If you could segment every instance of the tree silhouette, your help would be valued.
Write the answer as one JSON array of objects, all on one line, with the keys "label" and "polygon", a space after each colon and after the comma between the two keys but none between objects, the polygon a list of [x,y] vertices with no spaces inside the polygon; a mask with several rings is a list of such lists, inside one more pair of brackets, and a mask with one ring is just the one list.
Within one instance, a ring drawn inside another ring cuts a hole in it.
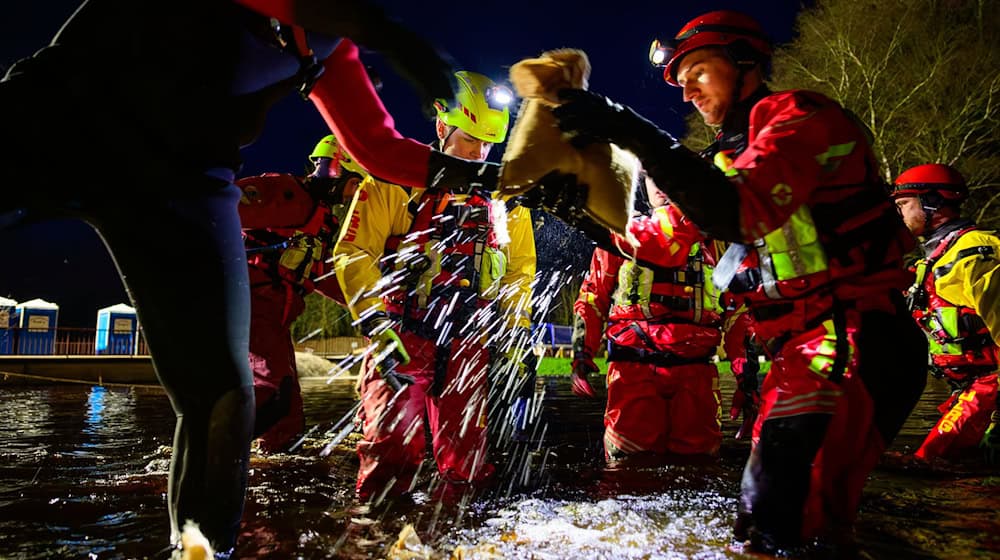
[{"label": "tree silhouette", "polygon": [[[996,35],[1000,27],[1000,3],[984,0],[818,0],[813,7],[804,9],[797,18],[797,37],[776,51],[773,61],[772,90],[807,88],[830,96],[858,115],[871,132],[883,179],[890,182],[908,167],[924,163],[943,163],[955,166],[967,178],[972,194],[965,210],[984,227],[1000,227],[1000,45]],[[690,117],[687,144],[697,149],[707,143],[706,128],[695,115]]]}]

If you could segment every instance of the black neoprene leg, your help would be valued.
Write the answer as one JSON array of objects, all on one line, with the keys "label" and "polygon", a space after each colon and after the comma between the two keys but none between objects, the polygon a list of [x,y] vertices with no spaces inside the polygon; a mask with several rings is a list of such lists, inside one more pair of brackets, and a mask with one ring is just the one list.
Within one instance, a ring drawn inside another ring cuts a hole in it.
[{"label": "black neoprene leg", "polygon": [[176,411],[177,421],[168,490],[173,539],[187,520],[194,520],[219,551],[235,546],[246,488],[250,441],[254,420],[254,394],[248,360],[249,300],[247,269],[237,210],[238,192],[235,186],[201,177],[183,179],[205,182],[203,193],[215,185],[214,193],[116,207],[105,205],[90,218],[107,244],[133,300],[158,374]]},{"label": "black neoprene leg", "polygon": [[790,549],[801,545],[802,511],[810,486],[811,465],[824,439],[832,416],[824,414],[807,414],[767,420],[763,423],[759,442],[751,454],[744,471],[741,487],[740,516],[745,523],[747,515],[752,516],[752,528],[749,535],[756,551],[774,553],[781,549]]},{"label": "black neoprene leg", "polygon": [[874,423],[888,447],[900,430],[922,395],[926,384],[928,344],[925,336],[906,310],[901,296],[894,294],[897,310],[895,315],[879,312],[867,312],[862,317],[862,325],[857,342],[859,354],[859,374],[873,401]]}]

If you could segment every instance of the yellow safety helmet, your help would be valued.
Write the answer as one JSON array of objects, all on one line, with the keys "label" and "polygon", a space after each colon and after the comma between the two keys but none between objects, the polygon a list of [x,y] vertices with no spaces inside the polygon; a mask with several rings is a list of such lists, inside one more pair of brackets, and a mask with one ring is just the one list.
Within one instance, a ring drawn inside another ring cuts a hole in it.
[{"label": "yellow safety helmet", "polygon": [[330,135],[326,136],[319,141],[308,158],[312,161],[318,158],[330,158],[341,170],[355,173],[363,177],[368,175],[367,171],[355,162],[348,152],[340,145],[335,135]]},{"label": "yellow safety helmet", "polygon": [[509,105],[515,100],[511,90],[505,86],[496,83],[484,75],[472,72],[460,71],[456,75],[459,86],[454,107],[449,107],[447,102],[439,99],[435,104],[438,118],[447,125],[455,127],[480,140],[492,143],[499,143],[505,140],[509,125],[510,116]]}]

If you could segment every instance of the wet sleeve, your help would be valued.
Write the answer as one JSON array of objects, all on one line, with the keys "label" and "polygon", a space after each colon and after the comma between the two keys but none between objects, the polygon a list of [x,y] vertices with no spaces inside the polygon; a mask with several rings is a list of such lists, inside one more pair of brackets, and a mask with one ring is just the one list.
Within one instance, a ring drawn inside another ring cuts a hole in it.
[{"label": "wet sleeve", "polygon": [[599,248],[594,250],[588,272],[581,286],[579,294],[574,306],[574,313],[578,318],[576,325],[582,325],[585,333],[574,333],[574,339],[582,339],[583,350],[592,357],[596,355],[599,349],[612,299],[612,295],[616,287],[618,270],[623,259]]},{"label": "wet sleeve", "polygon": [[401,187],[367,177],[353,198],[348,214],[348,219],[333,250],[334,268],[345,299],[354,319],[365,317],[374,310],[386,311],[380,296],[383,290],[381,270],[379,265],[385,249],[386,242],[390,236],[404,234],[409,226],[409,215],[407,211],[408,193]]},{"label": "wet sleeve", "polygon": [[536,272],[536,252],[532,220],[529,209],[518,205],[508,213],[508,229],[510,237],[508,248],[508,267],[502,279],[501,301],[502,309],[508,325],[530,329],[532,308],[532,288]]},{"label": "wet sleeve", "polygon": [[995,343],[1000,344],[1000,238],[983,231],[973,231],[961,236],[955,243],[934,266],[935,286],[938,295],[953,304],[972,308],[984,321]]},{"label": "wet sleeve", "polygon": [[357,163],[373,174],[395,184],[423,188],[427,181],[431,148],[412,139],[405,138],[394,128],[394,121],[379,98],[358,56],[358,47],[349,41],[343,40],[324,63],[325,71],[311,91],[310,98],[328,125]]}]

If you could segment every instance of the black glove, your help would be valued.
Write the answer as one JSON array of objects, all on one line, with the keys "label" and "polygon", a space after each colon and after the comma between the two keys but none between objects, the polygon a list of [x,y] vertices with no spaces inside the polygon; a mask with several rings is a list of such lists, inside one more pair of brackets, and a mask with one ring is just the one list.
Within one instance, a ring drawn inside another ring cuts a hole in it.
[{"label": "black glove", "polygon": [[668,149],[677,143],[673,137],[628,107],[617,103],[602,95],[589,91],[577,89],[565,89],[558,92],[560,98],[565,103],[552,110],[561,130],[574,135],[570,142],[579,148],[594,142],[609,142],[633,152],[642,159],[642,152],[660,149]]},{"label": "black glove", "polygon": [[437,99],[452,100],[458,90],[454,65],[448,56],[436,48],[426,39],[388,17],[380,6],[372,0],[343,0],[336,2],[321,0],[303,1],[294,2],[295,22],[309,30],[350,39],[359,45],[378,52],[392,65],[395,71],[412,85],[421,99],[423,108],[430,118],[435,114],[434,104]]},{"label": "black glove", "polygon": [[376,48],[387,60],[398,74],[405,78],[416,91],[421,100],[421,105],[427,117],[432,119],[436,114],[435,102],[439,99],[450,101],[454,99],[458,86],[455,74],[455,65],[449,56],[412,31],[395,22],[390,22],[385,31],[385,37]]},{"label": "black glove", "polygon": [[588,186],[578,183],[575,175],[552,171],[538,180],[533,187],[519,197],[522,206],[541,209],[579,230],[600,246],[606,248],[612,246],[609,230],[596,222],[585,213],[585,206],[587,198]]},{"label": "black glove", "polygon": [[577,147],[592,142],[611,142],[634,153],[641,161],[646,172],[670,198],[700,229],[711,237],[726,241],[743,241],[739,220],[740,201],[735,187],[722,172],[679,143],[670,135],[626,106],[616,103],[602,95],[587,91],[567,89],[559,92],[560,98],[567,102],[553,110],[562,131],[576,135],[571,141]]},{"label": "black glove", "polygon": [[991,415],[991,421],[981,441],[980,445],[984,452],[986,462],[991,465],[997,464],[1000,460],[1000,410],[994,410]]},{"label": "black glove", "polygon": [[450,190],[454,192],[466,193],[472,190],[495,190],[499,179],[499,165],[491,162],[478,162],[451,156],[437,150],[431,150],[428,166],[427,188],[441,188]]}]

